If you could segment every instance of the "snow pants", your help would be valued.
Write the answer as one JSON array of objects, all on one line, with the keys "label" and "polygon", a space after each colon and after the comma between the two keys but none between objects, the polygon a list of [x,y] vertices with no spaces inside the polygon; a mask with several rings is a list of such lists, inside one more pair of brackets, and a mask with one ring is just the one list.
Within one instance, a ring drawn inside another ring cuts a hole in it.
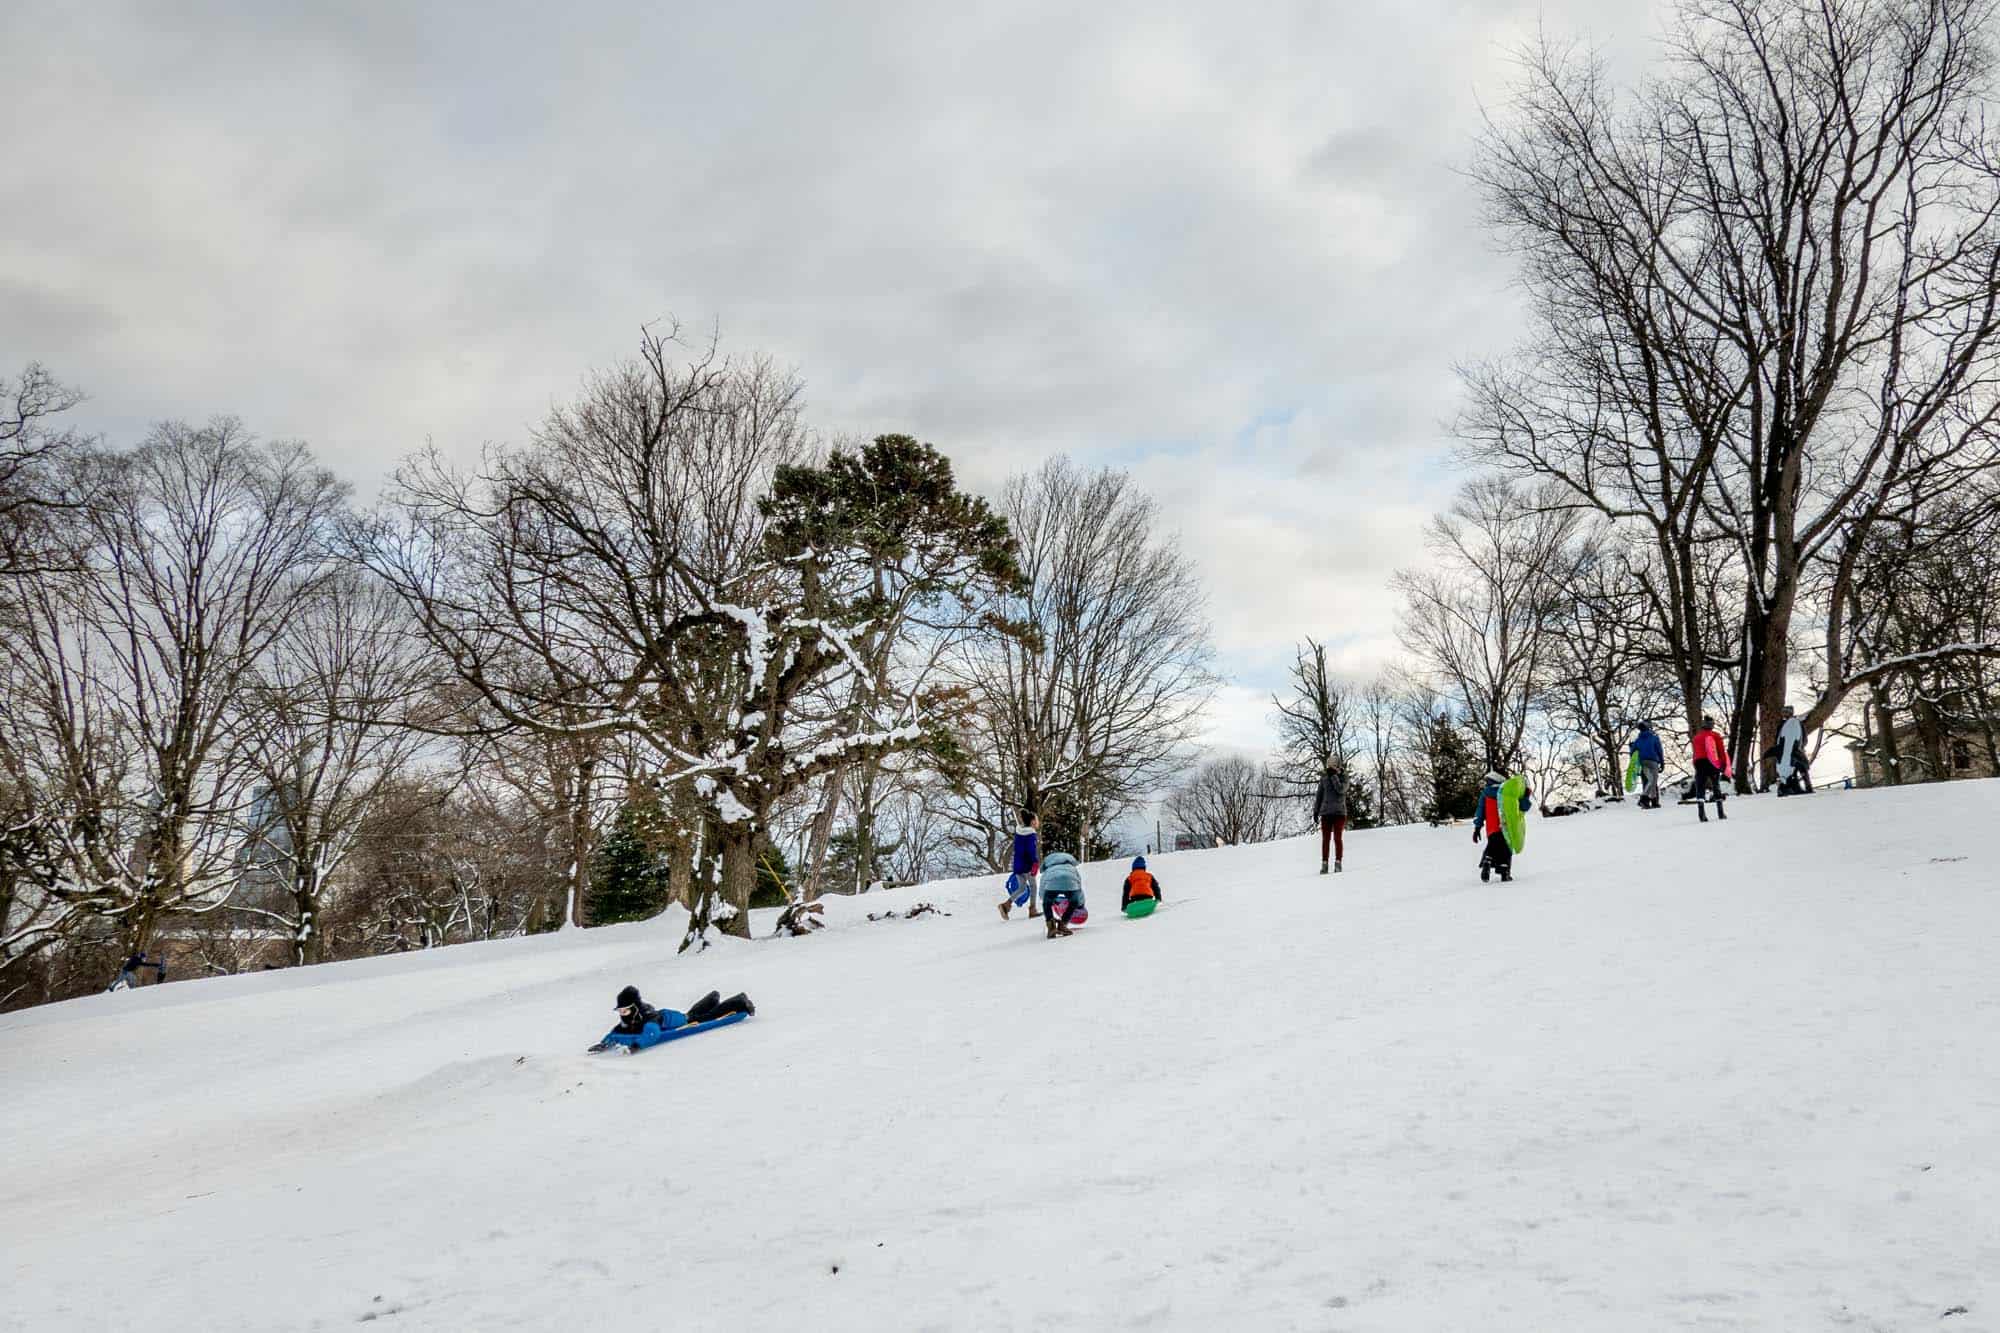
[{"label": "snow pants", "polygon": [[725,1000],[719,996],[719,992],[711,991],[687,1010],[686,1015],[689,1023],[704,1023],[733,1013],[746,1012],[750,1006],[746,994],[739,993]]},{"label": "snow pants", "polygon": [[1695,778],[1693,790],[1693,796],[1697,804],[1705,799],[1705,793],[1719,803],[1726,797],[1722,787],[1720,770],[1711,762],[1697,759],[1695,763]]},{"label": "snow pants", "polygon": [[1482,867],[1489,867],[1505,876],[1510,875],[1513,851],[1506,839],[1504,831],[1489,832],[1481,861]]},{"label": "snow pants", "polygon": [[1335,860],[1344,860],[1343,837],[1345,825],[1347,821],[1345,815],[1322,818],[1321,822],[1322,844],[1322,863],[1327,863],[1329,846],[1331,846]]}]

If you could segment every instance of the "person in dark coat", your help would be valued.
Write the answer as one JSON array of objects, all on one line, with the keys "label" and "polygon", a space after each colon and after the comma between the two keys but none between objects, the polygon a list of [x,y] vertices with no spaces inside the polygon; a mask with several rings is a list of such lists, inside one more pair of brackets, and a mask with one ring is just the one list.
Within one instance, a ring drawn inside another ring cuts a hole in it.
[{"label": "person in dark coat", "polygon": [[1636,755],[1641,773],[1641,786],[1637,806],[1642,809],[1659,809],[1659,778],[1664,762],[1664,749],[1660,738],[1649,721],[1640,721],[1638,736],[1628,744],[1628,750]]},{"label": "person in dark coat", "polygon": [[1318,823],[1322,837],[1322,857],[1321,874],[1327,874],[1329,869],[1328,852],[1332,851],[1331,869],[1336,873],[1342,871],[1343,835],[1347,817],[1344,776],[1336,759],[1328,762],[1320,781],[1313,808],[1313,817]]},{"label": "person in dark coat", "polygon": [[1033,810],[1023,809],[1020,813],[1021,822],[1013,834],[1012,867],[1006,894],[997,907],[1004,921],[1009,918],[1011,910],[1025,888],[1030,919],[1040,914],[1037,892],[1037,880],[1040,868],[1040,857],[1038,836],[1039,822]]},{"label": "person in dark coat", "polygon": [[615,1046],[624,1047],[629,1055],[659,1043],[670,1032],[687,1025],[704,1023],[735,1013],[755,1015],[755,1007],[744,993],[725,999],[713,990],[685,1011],[659,1010],[644,1001],[636,987],[628,985],[618,993],[615,1007],[619,1021],[601,1041],[588,1049],[594,1053]]},{"label": "person in dark coat", "polygon": [[155,971],[155,984],[163,983],[165,978],[165,961],[164,954],[157,960],[147,958],[143,951],[134,951],[124,961],[117,976],[107,989],[113,991],[129,988],[137,983],[137,976],[142,969],[150,968]]}]

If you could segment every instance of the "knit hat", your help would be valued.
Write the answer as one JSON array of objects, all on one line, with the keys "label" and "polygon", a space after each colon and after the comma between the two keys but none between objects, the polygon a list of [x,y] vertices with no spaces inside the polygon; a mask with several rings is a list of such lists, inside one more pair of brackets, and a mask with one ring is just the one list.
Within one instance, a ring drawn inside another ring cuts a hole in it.
[{"label": "knit hat", "polygon": [[1496,771],[1490,770],[1485,775],[1486,781],[1496,784],[1504,782],[1505,780],[1504,776]]},{"label": "knit hat", "polygon": [[1143,870],[1147,868],[1146,858],[1142,855],[1134,858],[1132,865],[1132,870]]},{"label": "knit hat", "polygon": [[619,1010],[642,1003],[640,993],[635,986],[627,985],[618,993],[615,1008]]}]

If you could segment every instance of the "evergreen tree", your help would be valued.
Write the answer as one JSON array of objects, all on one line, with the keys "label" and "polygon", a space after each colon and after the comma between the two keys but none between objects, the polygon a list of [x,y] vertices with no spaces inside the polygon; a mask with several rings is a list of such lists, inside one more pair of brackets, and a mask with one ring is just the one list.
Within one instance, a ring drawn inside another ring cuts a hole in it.
[{"label": "evergreen tree", "polygon": [[620,811],[611,830],[599,845],[592,862],[591,887],[586,903],[586,920],[592,926],[649,919],[665,909],[670,899],[668,859],[655,847],[651,834],[659,814],[657,803],[643,797],[629,801]]},{"label": "evergreen tree", "polygon": [[1441,822],[1472,817],[1477,807],[1478,795],[1483,782],[1483,771],[1469,738],[1449,716],[1440,715],[1427,730],[1426,749],[1430,780],[1428,798],[1421,813],[1427,821]]},{"label": "evergreen tree", "polygon": [[782,850],[769,840],[762,840],[758,851],[756,879],[749,905],[754,908],[785,906],[790,901],[792,869]]},{"label": "evergreen tree", "polygon": [[893,855],[901,846],[900,840],[888,843],[872,842],[871,864],[864,873],[856,865],[860,840],[858,830],[851,826],[837,831],[828,842],[827,874],[824,882],[828,891],[840,893],[861,892],[881,878],[879,868],[883,860]]}]

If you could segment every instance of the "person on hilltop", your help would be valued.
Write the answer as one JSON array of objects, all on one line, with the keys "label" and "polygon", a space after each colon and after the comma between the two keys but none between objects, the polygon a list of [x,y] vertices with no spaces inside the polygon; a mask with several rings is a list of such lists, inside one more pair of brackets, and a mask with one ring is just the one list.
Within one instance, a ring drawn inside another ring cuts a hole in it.
[{"label": "person on hilltop", "polygon": [[1152,905],[1164,903],[1164,898],[1160,883],[1148,868],[1146,858],[1142,855],[1134,858],[1130,872],[1124,882],[1121,897],[1121,911],[1130,914],[1135,903],[1142,904],[1141,912],[1153,911]]},{"label": "person on hilltop", "polygon": [[1806,750],[1804,725],[1791,705],[1785,705],[1777,740],[1777,772],[1780,779],[1776,794],[1782,796],[1812,793],[1809,771],[1809,758]]},{"label": "person on hilltop", "polygon": [[636,987],[627,985],[617,994],[615,1008],[619,1021],[602,1040],[589,1048],[590,1052],[600,1052],[615,1046],[625,1048],[627,1054],[635,1054],[666,1039],[667,1034],[679,1028],[710,1022],[734,1013],[755,1015],[755,1007],[745,994],[740,993],[724,1000],[716,990],[709,992],[686,1011],[660,1010],[646,1003]]},{"label": "person on hilltop", "polygon": [[139,972],[150,967],[155,973],[154,984],[163,984],[166,974],[166,961],[164,953],[157,959],[150,959],[141,951],[135,950],[123,962],[117,975],[106,990],[113,992],[136,985]]},{"label": "person on hilltop", "polygon": [[1318,786],[1313,809],[1313,816],[1320,829],[1322,841],[1322,862],[1320,874],[1327,874],[1329,868],[1328,851],[1332,851],[1331,869],[1336,873],[1342,871],[1343,837],[1347,816],[1344,775],[1337,759],[1328,761]]},{"label": "person on hilltop", "polygon": [[1038,836],[1039,819],[1031,809],[1020,810],[1020,824],[1013,834],[1012,865],[1005,896],[997,906],[1003,920],[1009,919],[1013,907],[1027,905],[1031,919],[1041,914],[1035,890],[1040,867]]},{"label": "person on hilltop", "polygon": [[[1486,841],[1480,864],[1481,882],[1489,882],[1492,874],[1497,871],[1503,883],[1511,882],[1513,850],[1505,834],[1505,823],[1501,806],[1501,790],[1506,777],[1497,771],[1489,770],[1485,775],[1485,785],[1479,795],[1473,833],[1475,843],[1484,835]],[[1524,813],[1532,808],[1533,794],[1524,786],[1518,807]]]},{"label": "person on hilltop", "polygon": [[1628,750],[1636,756],[1641,774],[1641,783],[1637,806],[1641,809],[1659,809],[1659,779],[1664,763],[1663,743],[1649,720],[1641,720],[1638,735],[1628,744]]},{"label": "person on hilltop", "polygon": [[1047,937],[1053,938],[1072,934],[1072,925],[1081,924],[1087,917],[1082,874],[1075,857],[1064,851],[1050,855],[1044,863],[1040,877],[1040,890]]},{"label": "person on hilltop", "polygon": [[1718,819],[1726,819],[1722,780],[1731,776],[1731,767],[1725,744],[1717,731],[1712,717],[1704,715],[1693,739],[1693,750],[1695,773],[1693,796],[1701,822],[1708,822],[1703,793],[1709,794],[1716,803]]}]

